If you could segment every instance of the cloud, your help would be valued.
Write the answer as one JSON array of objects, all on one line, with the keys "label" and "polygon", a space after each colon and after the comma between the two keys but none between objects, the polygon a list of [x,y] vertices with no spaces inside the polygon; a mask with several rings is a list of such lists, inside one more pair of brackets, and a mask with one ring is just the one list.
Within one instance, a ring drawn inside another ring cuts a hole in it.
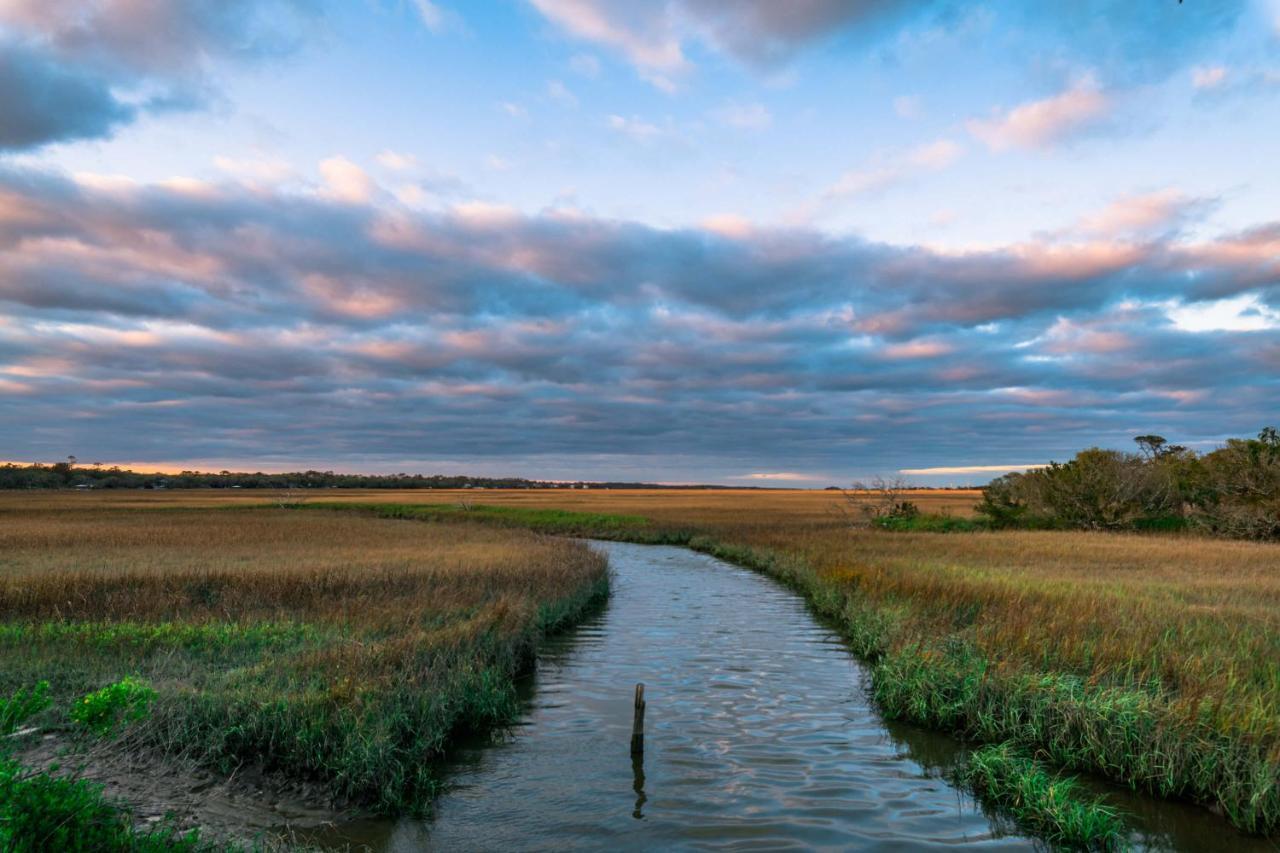
[{"label": "cloud", "polygon": [[672,19],[672,11],[664,5],[642,5],[604,0],[530,0],[533,6],[547,18],[573,35],[618,50],[639,68],[660,72],[681,72],[688,64]]},{"label": "cloud", "polygon": [[955,350],[955,346],[945,341],[922,339],[918,339],[902,343],[889,344],[882,347],[876,352],[880,357],[892,360],[911,359],[930,359],[952,354]]},{"label": "cloud", "polygon": [[258,156],[246,158],[237,158],[220,155],[214,158],[214,164],[217,169],[228,175],[249,183],[268,185],[277,185],[296,177],[297,173],[292,164],[280,158]]},{"label": "cloud", "polygon": [[1173,303],[1167,307],[1167,314],[1171,322],[1179,329],[1192,332],[1231,331],[1259,331],[1280,329],[1280,310],[1264,304],[1256,294],[1246,294],[1230,298],[1190,304]]},{"label": "cloud", "polygon": [[563,106],[570,107],[576,107],[578,104],[578,98],[566,87],[562,81],[556,80],[550,80],[547,85],[547,96],[553,101]]},{"label": "cloud", "polygon": [[569,62],[569,67],[576,73],[582,76],[593,79],[599,76],[601,68],[598,58],[590,54],[580,54],[573,55]]},{"label": "cloud", "polygon": [[413,0],[414,6],[423,25],[433,33],[438,33],[444,30],[447,20],[445,11],[437,4],[429,0]]},{"label": "cloud", "polygon": [[308,22],[319,13],[319,6],[288,0],[229,0],[217,3],[188,3],[175,0],[8,0],[0,5],[0,109],[0,150],[25,150],[52,143],[105,137],[142,114],[197,107],[208,101],[212,86],[212,65],[217,61],[254,61],[287,53],[296,47]]},{"label": "cloud", "polygon": [[607,120],[608,128],[639,141],[650,141],[664,134],[662,128],[637,116],[627,117],[616,115],[610,115]]},{"label": "cloud", "polygon": [[898,473],[911,476],[924,476],[974,474],[997,474],[1023,471],[1046,467],[1046,463],[1035,463],[1031,464],[993,465],[944,466],[925,468],[916,468],[900,469]]},{"label": "cloud", "polygon": [[1092,80],[1086,79],[1058,94],[1041,100],[1027,102],[1005,112],[996,111],[990,119],[971,119],[965,124],[970,133],[985,144],[990,150],[1000,152],[1015,148],[1028,149],[1051,148],[1097,126],[1110,116],[1113,106],[1112,99],[1100,90]]},{"label": "cloud", "polygon": [[1076,230],[1087,235],[1115,238],[1150,235],[1176,230],[1188,223],[1202,218],[1215,204],[1214,200],[1190,197],[1175,189],[1168,188],[1157,191],[1120,197],[1098,212],[1084,217],[1076,224]]},{"label": "cloud", "polygon": [[414,168],[417,164],[416,158],[412,155],[399,152],[390,149],[386,149],[377,155],[377,162],[386,169],[399,172],[406,171]]},{"label": "cloud", "polygon": [[[793,59],[802,50],[836,40],[863,45],[889,42],[910,27],[942,31],[955,28],[957,4],[933,0],[912,3],[905,0],[736,0],[656,0],[642,4],[628,0],[528,0],[548,21],[574,38],[597,44],[623,56],[648,80],[669,89],[692,69],[697,47],[728,56],[747,67],[768,72]],[[991,7],[987,14],[1030,39],[1040,39],[1041,61],[1052,67],[1097,69],[1110,82],[1123,84],[1158,79],[1196,59],[1204,47],[1235,26],[1249,0],[1186,4],[1176,9],[1162,3],[1128,3],[1118,7],[1108,0],[1047,4],[1033,0],[1014,0]]]},{"label": "cloud", "polygon": [[769,110],[761,103],[731,103],[724,106],[715,112],[715,117],[722,123],[730,127],[746,130],[762,130],[771,126],[773,118]]},{"label": "cloud", "polygon": [[1033,0],[1012,0],[998,10],[1005,22],[1042,39],[1038,60],[1048,67],[1094,69],[1111,86],[1123,87],[1160,81],[1202,59],[1205,53],[1219,46],[1221,38],[1239,25],[1241,17],[1256,4],[1256,0],[1218,0],[1195,3],[1115,3],[1110,0],[1079,0],[1073,3],[1047,4]]},{"label": "cloud", "polygon": [[697,41],[751,66],[766,68],[786,61],[801,48],[846,29],[876,26],[898,18],[913,5],[902,0],[810,0],[781,4],[768,0],[742,0],[729,4],[711,0],[665,0],[653,3],[634,3],[627,0],[529,0],[532,5],[551,22],[574,37],[596,43],[620,53],[640,71],[642,76],[665,90],[674,87],[674,81],[692,68],[687,45]]},{"label": "cloud", "polygon": [[0,150],[21,151],[56,141],[102,138],[111,135],[117,127],[133,120],[137,109],[116,98],[110,87],[95,75],[64,67],[46,54],[22,44],[0,41]]},{"label": "cloud", "polygon": [[726,237],[737,239],[744,239],[750,236],[755,228],[748,219],[737,214],[727,213],[714,215],[704,219],[701,225],[707,231]]},{"label": "cloud", "polygon": [[368,174],[358,165],[344,157],[332,157],[321,162],[319,168],[333,197],[342,201],[357,204],[363,204],[369,202],[373,195],[375,184]]},{"label": "cloud", "polygon": [[1198,103],[1220,103],[1244,95],[1264,95],[1280,89],[1280,70],[1263,67],[1253,67],[1199,66],[1192,69],[1192,84],[1196,93],[1195,98]]},{"label": "cloud", "polygon": [[894,112],[900,117],[906,119],[914,119],[920,116],[922,111],[920,98],[917,96],[904,96],[895,97],[893,104]]},{"label": "cloud", "polygon": [[794,472],[770,472],[766,473],[754,473],[733,476],[726,478],[733,480],[749,480],[795,482],[808,482],[823,481],[829,478],[821,476]]},{"label": "cloud", "polygon": [[941,139],[917,147],[895,156],[882,160],[877,164],[843,174],[823,195],[823,201],[828,202],[876,193],[906,182],[927,173],[940,171],[949,167],[961,157],[964,151],[960,145],[949,139]]},{"label": "cloud", "polygon": [[1217,88],[1225,82],[1230,71],[1224,66],[1196,66],[1191,69],[1191,79],[1194,87],[1201,90]]},{"label": "cloud", "polygon": [[[0,407],[0,442],[19,458],[310,460],[371,470],[415,459],[571,478],[593,474],[651,480],[723,480],[747,472],[849,481],[876,471],[1063,457],[1088,443],[1126,444],[1136,428],[1173,436],[1182,443],[1256,431],[1279,393],[1280,328],[1275,325],[1279,223],[1203,240],[1161,228],[1140,241],[1035,242],[955,253],[725,220],[705,228],[666,228],[555,211],[535,215],[475,201],[424,210],[402,206],[376,188],[355,162],[334,158],[313,188],[301,177],[287,192],[229,182],[193,188],[0,166],[0,388],[22,395],[22,407]],[[1000,447],[996,460],[973,459],[972,447]]]}]

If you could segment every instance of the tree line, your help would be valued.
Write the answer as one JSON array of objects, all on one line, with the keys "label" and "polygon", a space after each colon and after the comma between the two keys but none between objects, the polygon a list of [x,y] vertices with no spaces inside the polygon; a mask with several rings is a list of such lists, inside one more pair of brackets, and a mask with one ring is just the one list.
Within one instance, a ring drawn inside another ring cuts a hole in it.
[{"label": "tree line", "polygon": [[1072,460],[998,478],[986,486],[978,511],[991,527],[1115,530],[1197,530],[1224,536],[1257,539],[1280,539],[1280,432],[1268,426],[1254,438],[1233,438],[1211,452],[1200,454],[1157,435],[1136,436],[1137,450],[1129,452],[1094,447],[1080,452]]},{"label": "tree line", "polygon": [[711,486],[666,486],[636,482],[572,482],[544,481],[515,477],[480,477],[465,475],[429,475],[400,473],[383,475],[351,474],[312,470],[278,473],[220,471],[216,472],[182,471],[178,473],[146,473],[98,464],[83,465],[73,455],[65,461],[49,464],[0,464],[0,489],[225,489],[229,488],[252,489],[454,489],[477,488],[504,489],[572,489],[675,488],[696,489],[715,488]]}]

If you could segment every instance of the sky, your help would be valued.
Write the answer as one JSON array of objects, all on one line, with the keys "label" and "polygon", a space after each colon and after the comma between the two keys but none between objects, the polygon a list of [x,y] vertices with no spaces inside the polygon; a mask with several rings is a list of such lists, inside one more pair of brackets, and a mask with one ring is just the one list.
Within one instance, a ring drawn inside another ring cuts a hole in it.
[{"label": "sky", "polygon": [[1280,4],[1277,0],[1118,1],[686,0],[0,0],[0,458],[242,470],[326,469],[809,487],[902,475],[924,485],[973,483],[1095,446],[1131,448],[1133,435],[1155,432],[1199,450],[1280,421]]}]

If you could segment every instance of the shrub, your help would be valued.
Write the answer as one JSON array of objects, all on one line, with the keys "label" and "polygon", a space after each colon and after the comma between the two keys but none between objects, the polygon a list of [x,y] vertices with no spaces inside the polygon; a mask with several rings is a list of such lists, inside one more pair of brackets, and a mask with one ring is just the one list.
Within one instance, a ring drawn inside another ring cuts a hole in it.
[{"label": "shrub", "polygon": [[197,832],[181,833],[169,827],[136,833],[132,828],[129,813],[103,798],[101,785],[80,779],[62,778],[26,770],[12,760],[0,760],[0,849],[12,853],[41,853],[45,851],[65,851],[71,853],[94,851],[135,851],[139,853],[166,851],[208,851],[223,849],[200,841]]},{"label": "shrub", "polygon": [[83,697],[75,703],[70,713],[71,718],[82,726],[98,735],[109,734],[119,727],[146,717],[158,693],[146,682],[129,676]]},{"label": "shrub", "polygon": [[1204,487],[1191,514],[1198,525],[1215,533],[1242,538],[1280,538],[1280,434],[1272,427],[1261,431],[1256,439],[1232,439],[1223,447],[1203,457],[1204,471]]},{"label": "shrub", "polygon": [[1141,454],[1094,448],[1082,451],[1067,463],[1052,463],[1044,468],[999,477],[986,486],[977,511],[995,528],[1123,529],[1153,532],[1172,532],[1194,527],[1216,534],[1238,538],[1280,539],[1280,432],[1267,427],[1254,439],[1231,439],[1222,447],[1201,457],[1178,445],[1169,445],[1160,435],[1137,436]]}]

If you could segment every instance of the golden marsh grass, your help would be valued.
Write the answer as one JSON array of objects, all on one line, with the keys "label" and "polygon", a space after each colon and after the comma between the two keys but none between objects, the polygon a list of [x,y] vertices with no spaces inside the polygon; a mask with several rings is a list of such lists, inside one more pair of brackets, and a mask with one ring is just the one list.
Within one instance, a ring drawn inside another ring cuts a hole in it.
[{"label": "golden marsh grass", "polygon": [[[160,691],[155,711],[131,736],[135,741],[231,769],[244,760],[321,781],[334,793],[400,809],[422,801],[435,784],[432,765],[458,729],[480,728],[507,720],[517,707],[512,679],[529,661],[541,633],[577,618],[602,597],[607,586],[605,559],[580,544],[523,531],[466,524],[412,524],[357,515],[272,509],[196,509],[160,502],[149,512],[111,501],[80,501],[74,496],[0,500],[0,647],[5,695],[40,680],[50,680],[58,707],[125,676],[141,677]],[[54,708],[47,725],[67,725]]]}]

